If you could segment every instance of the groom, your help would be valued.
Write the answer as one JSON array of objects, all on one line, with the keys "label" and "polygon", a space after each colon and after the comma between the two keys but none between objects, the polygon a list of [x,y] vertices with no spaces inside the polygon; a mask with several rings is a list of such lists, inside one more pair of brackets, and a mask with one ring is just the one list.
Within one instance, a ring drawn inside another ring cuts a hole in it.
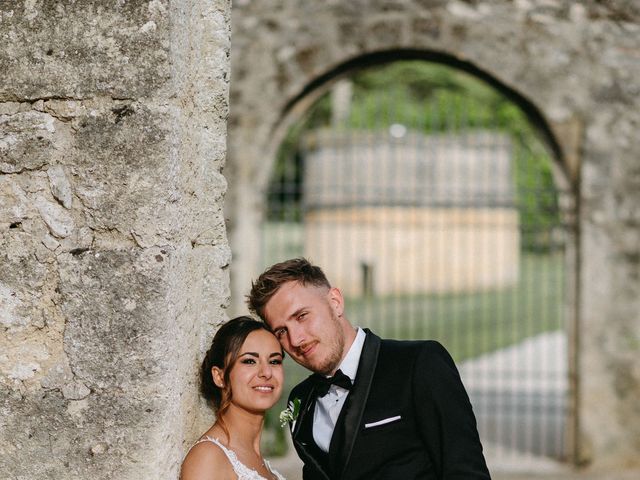
[{"label": "groom", "polygon": [[367,329],[354,328],[346,318],[341,291],[331,286],[321,269],[304,259],[293,259],[271,266],[254,282],[248,300],[249,308],[267,323],[293,360],[315,373],[292,389],[289,400],[300,399],[299,417],[291,423],[293,443],[304,464],[303,475],[304,480],[409,479],[490,479],[470,402],[453,361],[445,349],[436,341],[405,341],[383,340]]}]

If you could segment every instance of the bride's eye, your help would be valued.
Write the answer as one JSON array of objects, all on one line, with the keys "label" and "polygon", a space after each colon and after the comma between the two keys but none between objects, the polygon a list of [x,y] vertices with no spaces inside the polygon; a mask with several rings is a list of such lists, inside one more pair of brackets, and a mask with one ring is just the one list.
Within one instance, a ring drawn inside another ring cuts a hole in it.
[{"label": "bride's eye", "polygon": [[275,359],[270,361],[270,363],[273,365],[282,365],[282,360],[280,359]]},{"label": "bride's eye", "polygon": [[250,358],[246,358],[241,361],[242,364],[246,364],[249,365],[254,364],[256,363],[254,359]]}]

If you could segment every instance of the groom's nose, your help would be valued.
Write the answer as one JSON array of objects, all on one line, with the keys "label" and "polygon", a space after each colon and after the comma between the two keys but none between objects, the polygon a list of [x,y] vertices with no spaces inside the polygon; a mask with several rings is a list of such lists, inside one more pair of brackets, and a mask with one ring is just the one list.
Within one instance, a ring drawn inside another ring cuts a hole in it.
[{"label": "groom's nose", "polygon": [[295,324],[288,327],[288,331],[289,341],[292,347],[296,348],[305,343],[305,336],[304,329],[298,325]]}]

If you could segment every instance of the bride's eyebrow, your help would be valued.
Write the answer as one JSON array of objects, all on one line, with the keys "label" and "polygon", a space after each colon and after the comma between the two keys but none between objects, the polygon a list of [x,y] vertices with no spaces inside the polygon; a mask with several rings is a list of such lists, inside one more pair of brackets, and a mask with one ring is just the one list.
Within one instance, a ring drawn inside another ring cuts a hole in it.
[{"label": "bride's eyebrow", "polygon": [[[239,355],[239,358],[245,356],[250,356],[258,358],[260,356],[258,352],[244,352]],[[283,356],[282,352],[277,351],[272,353],[269,356],[269,358],[276,356],[282,357]]]}]

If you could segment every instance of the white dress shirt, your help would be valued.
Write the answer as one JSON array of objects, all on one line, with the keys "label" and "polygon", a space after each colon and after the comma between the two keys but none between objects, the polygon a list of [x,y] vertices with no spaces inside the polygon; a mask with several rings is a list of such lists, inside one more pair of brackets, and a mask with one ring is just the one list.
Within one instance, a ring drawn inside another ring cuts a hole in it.
[{"label": "white dress shirt", "polygon": [[[313,422],[313,438],[321,450],[328,452],[334,428],[349,391],[341,387],[335,385],[331,385],[328,393],[323,397],[317,398]],[[348,352],[339,368],[354,383],[366,334],[362,329],[358,327],[356,337]]]}]

